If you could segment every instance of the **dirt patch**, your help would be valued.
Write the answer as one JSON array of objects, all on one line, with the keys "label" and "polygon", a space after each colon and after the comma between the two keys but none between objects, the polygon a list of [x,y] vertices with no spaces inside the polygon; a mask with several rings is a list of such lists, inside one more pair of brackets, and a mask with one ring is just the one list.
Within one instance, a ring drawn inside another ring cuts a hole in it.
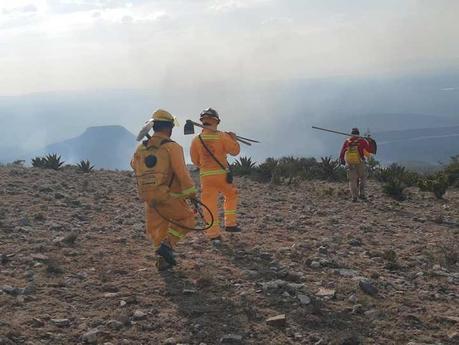
[{"label": "dirt patch", "polygon": [[[452,191],[447,193],[448,202],[435,200],[430,194],[412,191],[407,201],[399,203],[382,196],[379,185],[371,184],[369,201],[355,204],[348,201],[345,185],[320,182],[302,183],[294,187],[263,185],[244,179],[235,180],[241,191],[240,214],[241,234],[227,235],[221,248],[213,248],[201,233],[190,234],[177,248],[179,266],[174,271],[159,273],[155,270],[151,244],[144,238],[143,207],[137,199],[132,175],[127,172],[98,171],[91,174],[80,174],[73,170],[55,171],[19,168],[0,168],[0,344],[81,344],[85,343],[138,344],[341,344],[457,344],[459,287],[458,243],[459,193]],[[285,314],[285,322],[267,323],[267,319]]]}]

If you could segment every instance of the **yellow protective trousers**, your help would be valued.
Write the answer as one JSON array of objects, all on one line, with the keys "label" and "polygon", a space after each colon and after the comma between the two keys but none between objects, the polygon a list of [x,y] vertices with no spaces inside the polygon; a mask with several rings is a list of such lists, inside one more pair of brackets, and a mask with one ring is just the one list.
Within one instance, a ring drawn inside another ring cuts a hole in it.
[{"label": "yellow protective trousers", "polygon": [[[211,239],[221,236],[218,208],[218,197],[220,193],[224,195],[224,226],[237,226],[237,214],[238,192],[236,186],[233,184],[229,184],[226,180],[226,174],[224,171],[219,173],[220,174],[203,176],[206,172],[201,171],[201,200],[211,211],[214,217],[214,223],[212,227],[206,231],[206,235]],[[208,212],[204,212],[205,218],[207,223],[210,223],[211,218]]]},{"label": "yellow protective trousers", "polygon": [[349,184],[351,195],[353,199],[357,199],[357,197],[365,197],[366,177],[366,166],[364,162],[359,163],[361,164],[356,165],[352,165],[348,166],[348,174]]},{"label": "yellow protective trousers", "polygon": [[166,218],[174,222],[185,226],[189,228],[195,228],[195,222],[194,213],[184,199],[170,197],[169,199],[155,206],[157,210],[156,210],[147,203],[145,203],[145,211],[146,231],[147,235],[152,241],[155,247],[159,247],[162,241],[168,240],[173,249],[177,243],[177,242],[184,238],[187,233],[191,231],[180,226],[170,223]]}]

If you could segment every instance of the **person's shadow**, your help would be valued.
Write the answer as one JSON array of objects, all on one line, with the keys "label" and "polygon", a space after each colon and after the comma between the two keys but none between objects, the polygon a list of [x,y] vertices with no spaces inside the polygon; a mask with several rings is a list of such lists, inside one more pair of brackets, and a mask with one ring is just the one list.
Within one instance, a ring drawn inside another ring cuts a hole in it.
[{"label": "person's shadow", "polygon": [[[240,315],[245,313],[243,306],[235,303],[230,299],[223,297],[229,288],[206,273],[201,277],[197,274],[192,274],[198,278],[191,277],[178,269],[164,271],[160,273],[166,285],[166,297],[177,306],[177,313],[183,317],[182,321],[187,329],[181,330],[177,328],[177,333],[183,332],[183,334],[178,336],[181,342],[196,344],[204,343],[209,344],[219,344],[225,336],[230,338],[225,340],[231,342],[231,336],[240,336],[240,340],[245,337],[248,331],[248,325],[241,323],[241,319]],[[243,340],[235,343],[244,344]]]}]

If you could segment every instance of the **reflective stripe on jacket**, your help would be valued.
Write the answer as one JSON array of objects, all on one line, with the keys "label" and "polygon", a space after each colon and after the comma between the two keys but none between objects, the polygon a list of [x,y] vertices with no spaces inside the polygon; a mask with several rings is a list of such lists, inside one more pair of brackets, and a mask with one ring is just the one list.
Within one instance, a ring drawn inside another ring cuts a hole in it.
[{"label": "reflective stripe on jacket", "polygon": [[[218,160],[224,167],[228,167],[227,158],[227,154],[234,156],[238,155],[240,151],[240,144],[228,134],[223,132],[215,132],[205,129],[202,132],[201,137],[207,146]],[[200,170],[201,177],[214,175],[225,174],[226,172],[211,156],[204,147],[200,141],[199,137],[195,137],[192,142],[190,152],[192,161]]]}]

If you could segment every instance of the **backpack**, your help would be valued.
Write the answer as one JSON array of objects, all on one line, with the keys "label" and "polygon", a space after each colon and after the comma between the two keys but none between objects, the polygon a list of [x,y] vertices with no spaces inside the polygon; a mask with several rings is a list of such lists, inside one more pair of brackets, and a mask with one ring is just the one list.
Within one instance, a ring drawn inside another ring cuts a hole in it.
[{"label": "backpack", "polygon": [[362,160],[359,149],[359,142],[360,141],[356,140],[355,141],[351,141],[350,140],[348,149],[346,152],[345,156],[345,160],[348,165],[357,165],[361,164]]},{"label": "backpack", "polygon": [[148,203],[165,201],[169,196],[169,191],[174,177],[170,178],[170,161],[169,152],[162,146],[173,141],[169,139],[158,138],[161,140],[152,140],[145,142],[139,146],[135,154],[133,167],[136,175],[138,192],[140,198]]}]

